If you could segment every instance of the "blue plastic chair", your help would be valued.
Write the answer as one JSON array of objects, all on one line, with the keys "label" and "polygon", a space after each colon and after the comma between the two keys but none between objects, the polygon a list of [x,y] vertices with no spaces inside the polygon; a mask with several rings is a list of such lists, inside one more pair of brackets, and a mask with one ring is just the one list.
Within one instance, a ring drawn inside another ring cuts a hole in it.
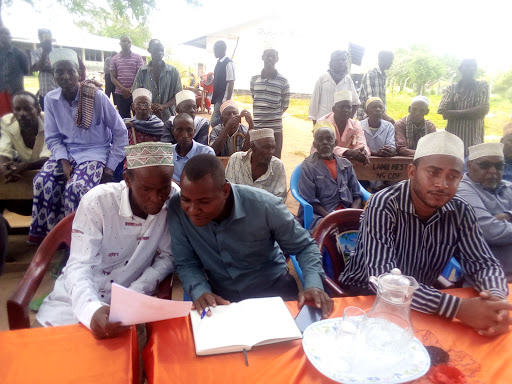
[{"label": "blue plastic chair", "polygon": [[[311,204],[310,204],[300,196],[298,188],[298,184],[300,176],[302,162],[295,167],[292,173],[290,181],[290,186],[291,192],[294,198],[300,203],[303,208],[304,214],[303,220],[304,228],[308,229],[313,221],[313,208]],[[359,184],[362,195],[362,201],[367,202],[371,194],[360,184]]]}]

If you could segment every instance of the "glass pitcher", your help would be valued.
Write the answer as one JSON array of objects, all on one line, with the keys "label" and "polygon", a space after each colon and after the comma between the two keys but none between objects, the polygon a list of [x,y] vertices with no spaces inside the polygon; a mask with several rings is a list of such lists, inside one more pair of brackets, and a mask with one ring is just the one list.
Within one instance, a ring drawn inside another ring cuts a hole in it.
[{"label": "glass pitcher", "polygon": [[365,336],[367,346],[369,350],[374,352],[376,359],[386,360],[389,364],[389,359],[400,359],[408,347],[410,342],[414,335],[414,332],[410,317],[410,306],[413,295],[419,285],[415,279],[411,277],[402,275],[400,270],[396,268],[389,273],[382,274],[378,278],[374,276],[370,277],[370,282],[376,286],[377,292],[376,299],[373,306],[367,315],[368,320],[366,325]]}]

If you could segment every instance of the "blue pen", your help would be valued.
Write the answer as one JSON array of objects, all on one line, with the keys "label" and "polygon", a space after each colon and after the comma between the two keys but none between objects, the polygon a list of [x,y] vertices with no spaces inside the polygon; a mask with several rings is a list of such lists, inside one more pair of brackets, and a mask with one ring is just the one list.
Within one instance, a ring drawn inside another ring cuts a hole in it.
[{"label": "blue pen", "polygon": [[210,309],[209,307],[205,307],[207,308],[203,309],[203,311],[202,311],[200,319],[203,319],[206,315],[206,314]]}]

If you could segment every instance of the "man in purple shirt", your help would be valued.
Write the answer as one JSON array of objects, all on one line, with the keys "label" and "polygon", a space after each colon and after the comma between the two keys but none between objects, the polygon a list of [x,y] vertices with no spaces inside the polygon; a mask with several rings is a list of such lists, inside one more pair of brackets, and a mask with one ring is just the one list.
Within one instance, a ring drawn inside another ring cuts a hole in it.
[{"label": "man in purple shirt", "polygon": [[45,95],[45,141],[52,155],[34,179],[34,194],[32,212],[32,222],[30,228],[28,242],[39,244],[53,227],[65,216],[76,210],[80,200],[85,193],[98,184],[111,181],[114,170],[125,156],[124,148],[128,143],[127,133],[124,123],[104,93],[91,82],[87,81],[79,84],[78,61],[77,53],[70,49],[54,49],[49,56],[58,88]]},{"label": "man in purple shirt", "polygon": [[129,36],[122,36],[120,39],[121,52],[111,58],[110,65],[110,70],[111,80],[115,87],[114,99],[115,99],[118,110],[122,118],[131,118],[131,106],[133,101],[132,98],[131,89],[138,70],[144,64],[141,56],[132,52],[131,51],[131,40]]}]

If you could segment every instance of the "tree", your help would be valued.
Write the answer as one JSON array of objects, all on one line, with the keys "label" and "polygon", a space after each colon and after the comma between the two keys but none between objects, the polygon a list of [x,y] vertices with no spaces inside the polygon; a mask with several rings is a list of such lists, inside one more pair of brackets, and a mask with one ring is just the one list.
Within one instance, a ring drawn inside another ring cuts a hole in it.
[{"label": "tree", "polygon": [[506,72],[499,75],[494,84],[494,92],[503,96],[507,98],[512,98],[512,68],[511,68]]}]

